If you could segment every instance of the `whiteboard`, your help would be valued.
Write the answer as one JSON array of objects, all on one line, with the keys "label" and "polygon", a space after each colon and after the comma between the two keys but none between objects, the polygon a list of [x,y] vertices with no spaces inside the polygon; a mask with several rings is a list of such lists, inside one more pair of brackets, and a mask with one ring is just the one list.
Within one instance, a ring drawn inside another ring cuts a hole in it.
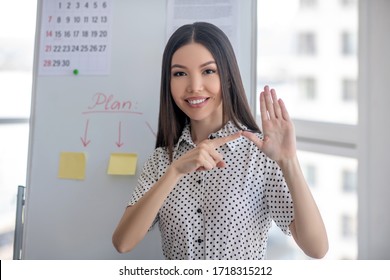
[{"label": "whiteboard", "polygon": [[[115,251],[111,241],[112,234],[122,214],[135,186],[143,164],[154,149],[159,101],[161,59],[166,40],[166,1],[157,0],[137,1],[113,0],[112,21],[110,43],[111,53],[108,75],[85,75],[81,72],[76,75],[39,75],[39,52],[42,48],[40,34],[43,0],[39,0],[38,5],[37,26],[34,63],[33,92],[30,126],[29,158],[26,187],[27,187],[22,250],[22,259],[162,259],[161,242],[158,227],[154,228],[132,252],[125,254],[120,254]],[[252,39],[253,21],[252,10],[253,0],[239,1],[240,19],[238,28],[245,31],[240,32],[240,52],[237,54],[248,96],[253,88],[251,84],[252,66],[250,56],[253,52]],[[74,179],[63,179],[58,177],[59,160],[61,152],[74,152],[86,154],[85,176],[82,180]],[[138,155],[136,175],[112,175],[106,174],[111,153],[133,153]],[[132,106],[127,112],[119,110],[123,104]]]}]

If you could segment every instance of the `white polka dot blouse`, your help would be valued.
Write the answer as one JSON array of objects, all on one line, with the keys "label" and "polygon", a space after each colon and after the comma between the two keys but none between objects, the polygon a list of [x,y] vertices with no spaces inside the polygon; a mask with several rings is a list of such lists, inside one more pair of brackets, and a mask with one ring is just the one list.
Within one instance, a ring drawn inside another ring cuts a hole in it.
[{"label": "white polka dot blouse", "polygon": [[[199,171],[188,174],[180,180],[166,199],[159,211],[154,223],[158,222],[162,238],[162,250],[166,259],[217,259],[221,260],[236,259],[247,259],[256,260],[265,258],[269,230],[273,220],[276,224],[285,234],[290,235],[289,226],[294,217],[292,199],[280,168],[275,162],[267,157],[253,142],[243,136],[222,146],[218,150],[224,157],[227,168],[218,168],[207,171]],[[166,148],[157,148],[145,164],[137,185],[128,205],[136,203],[164,173],[169,164],[169,156]],[[189,124],[183,131],[174,151],[174,159],[178,158],[195,147],[191,137]],[[224,137],[240,131],[233,123],[228,122],[221,130],[210,135],[210,138]]]}]

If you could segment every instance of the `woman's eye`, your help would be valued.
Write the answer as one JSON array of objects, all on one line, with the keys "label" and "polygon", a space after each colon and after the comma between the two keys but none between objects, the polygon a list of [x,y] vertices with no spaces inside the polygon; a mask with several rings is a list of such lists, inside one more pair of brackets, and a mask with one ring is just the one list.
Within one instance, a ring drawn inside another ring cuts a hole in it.
[{"label": "woman's eye", "polygon": [[216,70],[210,69],[206,69],[204,72],[204,74],[209,75],[207,74],[212,74],[216,73]]},{"label": "woman's eye", "polygon": [[174,71],[173,76],[178,77],[184,76],[187,74],[184,72],[177,71],[179,72],[175,72]]}]

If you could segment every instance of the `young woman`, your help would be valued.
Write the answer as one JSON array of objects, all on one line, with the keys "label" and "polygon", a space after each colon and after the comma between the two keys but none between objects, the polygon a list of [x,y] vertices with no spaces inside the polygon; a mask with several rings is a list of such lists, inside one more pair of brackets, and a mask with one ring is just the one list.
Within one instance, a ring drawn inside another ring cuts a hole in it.
[{"label": "young woman", "polygon": [[144,237],[152,225],[158,221],[162,237],[163,254],[168,259],[265,259],[267,240],[272,219],[285,234],[292,235],[299,247],[310,257],[323,258],[328,249],[327,234],[319,211],[304,178],[297,159],[294,127],[282,100],[277,98],[275,91],[266,86],[260,96],[260,103],[263,133],[258,127],[249,109],[233,49],[226,35],[213,24],[199,22],[180,27],[170,38],[163,54],[158,132],[155,151],[146,163],[130,201],[113,235],[113,244],[119,252],[130,252]]}]

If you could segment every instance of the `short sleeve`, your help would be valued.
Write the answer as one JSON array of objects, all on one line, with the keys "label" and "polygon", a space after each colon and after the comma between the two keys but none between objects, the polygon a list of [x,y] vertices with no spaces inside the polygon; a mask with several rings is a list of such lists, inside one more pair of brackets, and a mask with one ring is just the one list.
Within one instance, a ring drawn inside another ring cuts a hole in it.
[{"label": "short sleeve", "polygon": [[294,218],[294,214],[292,198],[282,172],[280,168],[276,163],[277,162],[267,159],[267,162],[265,170],[265,180],[267,205],[268,205],[271,218],[282,231],[287,235],[291,235],[289,227]]},{"label": "short sleeve", "polygon": [[[145,163],[142,170],[140,177],[138,179],[137,184],[129,201],[127,206],[132,206],[157,182],[164,172],[169,162],[167,160],[166,153],[163,149],[159,148],[154,151],[154,152]],[[158,220],[158,214],[152,224],[151,229]]]},{"label": "short sleeve", "polygon": [[145,163],[142,170],[140,177],[138,179],[137,184],[129,201],[128,205],[130,206],[134,204],[154,185],[164,173],[168,163],[165,158],[165,150],[158,148],[154,152],[148,159]]}]

